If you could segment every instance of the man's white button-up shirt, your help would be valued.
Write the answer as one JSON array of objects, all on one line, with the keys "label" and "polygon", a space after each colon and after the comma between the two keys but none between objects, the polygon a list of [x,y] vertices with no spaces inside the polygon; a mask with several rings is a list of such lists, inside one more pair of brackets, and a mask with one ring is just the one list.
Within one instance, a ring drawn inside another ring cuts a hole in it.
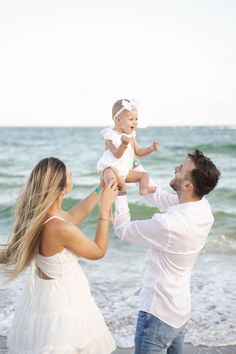
[{"label": "man's white button-up shirt", "polygon": [[141,305],[140,309],[152,314],[171,326],[178,328],[184,324],[189,318],[191,310],[190,287],[190,281],[191,271],[195,262],[199,252],[204,246],[214,220],[208,201],[204,198],[198,201],[185,203],[179,203],[177,196],[166,192],[158,188],[156,193],[149,195],[148,198],[154,205],[165,211],[162,213],[157,213],[153,215],[152,219],[144,220],[130,221],[130,215],[126,196],[118,196],[116,200],[116,207],[114,225],[114,229],[117,236],[121,239],[139,245],[146,246],[148,249],[145,260],[145,272],[142,290],[141,291]]}]

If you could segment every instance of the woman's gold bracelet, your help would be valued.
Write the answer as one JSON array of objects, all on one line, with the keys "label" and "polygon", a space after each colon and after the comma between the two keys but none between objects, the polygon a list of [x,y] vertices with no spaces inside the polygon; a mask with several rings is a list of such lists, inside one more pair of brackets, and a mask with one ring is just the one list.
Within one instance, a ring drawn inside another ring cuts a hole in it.
[{"label": "woman's gold bracelet", "polygon": [[110,219],[101,217],[98,218],[99,220],[110,221]]}]

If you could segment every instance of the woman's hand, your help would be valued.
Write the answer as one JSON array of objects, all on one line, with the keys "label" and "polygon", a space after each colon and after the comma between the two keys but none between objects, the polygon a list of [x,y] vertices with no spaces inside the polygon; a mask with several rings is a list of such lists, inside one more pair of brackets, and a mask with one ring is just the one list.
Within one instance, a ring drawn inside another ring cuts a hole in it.
[{"label": "woman's hand", "polygon": [[103,178],[100,173],[100,182],[98,186],[100,190],[103,190],[105,186],[105,183]]},{"label": "woman's hand", "polygon": [[113,169],[112,169],[116,176],[118,189],[119,191],[118,190],[118,195],[121,194],[125,194],[126,192],[126,183],[123,177],[121,177],[118,173],[114,167]]},{"label": "woman's hand", "polygon": [[117,196],[118,190],[117,185],[117,181],[112,179],[103,190],[103,191],[100,192],[99,200],[100,208],[104,210],[105,211],[109,212],[109,211]]}]

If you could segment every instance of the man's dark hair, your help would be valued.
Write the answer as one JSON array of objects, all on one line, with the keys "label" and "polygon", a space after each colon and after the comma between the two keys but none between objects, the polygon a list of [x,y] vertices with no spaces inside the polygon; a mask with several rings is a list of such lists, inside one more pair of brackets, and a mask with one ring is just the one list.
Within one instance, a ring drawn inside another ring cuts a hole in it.
[{"label": "man's dark hair", "polygon": [[196,149],[193,153],[189,153],[188,156],[195,164],[196,168],[191,171],[190,177],[192,182],[194,186],[194,192],[196,196],[201,197],[207,194],[213,190],[217,184],[221,174],[220,172],[210,158],[207,158],[200,150]]}]

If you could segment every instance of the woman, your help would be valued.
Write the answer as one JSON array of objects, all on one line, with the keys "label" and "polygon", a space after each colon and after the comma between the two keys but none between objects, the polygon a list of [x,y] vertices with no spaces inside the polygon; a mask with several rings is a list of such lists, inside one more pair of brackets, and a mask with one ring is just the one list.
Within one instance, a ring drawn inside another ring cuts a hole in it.
[{"label": "woman", "polygon": [[[78,262],[78,256],[93,260],[102,258],[107,250],[109,229],[109,210],[117,195],[117,184],[112,182],[99,194],[100,188],[98,187],[83,201],[68,212],[61,210],[61,204],[64,197],[73,187],[72,174],[62,161],[53,157],[42,160],[35,166],[23,191],[19,198],[15,212],[13,232],[9,243],[6,248],[0,251],[0,266],[8,275],[10,279],[14,279],[31,264],[31,271],[29,280],[17,307],[8,339],[8,345],[10,353],[19,354],[66,354],[109,354],[115,350],[115,345],[102,316],[91,295],[87,280]],[[87,237],[75,226],[90,213],[97,203],[100,194],[99,215],[95,240],[91,240]]]}]

